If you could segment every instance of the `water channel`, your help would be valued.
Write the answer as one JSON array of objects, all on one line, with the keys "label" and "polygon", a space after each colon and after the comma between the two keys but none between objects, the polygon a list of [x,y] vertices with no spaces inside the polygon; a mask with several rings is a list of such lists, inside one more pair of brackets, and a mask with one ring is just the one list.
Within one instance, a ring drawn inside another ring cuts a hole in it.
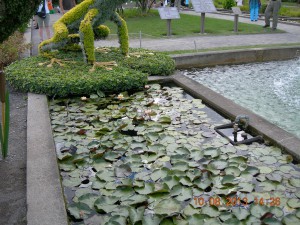
[{"label": "water channel", "polygon": [[225,66],[218,66],[210,68],[198,69],[194,69],[183,71],[184,75],[206,86],[227,98],[232,100],[236,103],[254,112],[280,127],[300,138],[300,57],[294,60],[259,63],[254,63],[241,65]]}]

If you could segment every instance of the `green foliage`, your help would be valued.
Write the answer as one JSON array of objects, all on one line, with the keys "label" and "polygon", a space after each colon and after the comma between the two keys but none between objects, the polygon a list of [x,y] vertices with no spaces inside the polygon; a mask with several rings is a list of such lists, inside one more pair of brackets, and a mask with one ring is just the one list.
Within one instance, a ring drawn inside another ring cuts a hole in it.
[{"label": "green foliage", "polygon": [[300,7],[296,8],[288,7],[281,7],[280,12],[279,10],[279,15],[283,16],[296,17],[300,17]]},{"label": "green foliage", "polygon": [[223,8],[226,9],[230,9],[236,5],[235,1],[233,0],[224,0],[223,3]]},{"label": "green foliage", "polygon": [[147,75],[170,75],[174,70],[174,62],[171,58],[160,53],[153,53],[145,50],[141,50],[131,53],[128,58],[123,56],[118,48],[111,48],[111,51],[103,53],[108,48],[96,50],[96,61],[107,62],[113,60],[117,62],[117,66],[113,67],[109,70],[106,68],[98,68],[93,72],[89,72],[91,66],[82,62],[82,52],[59,52],[54,55],[56,59],[60,59],[63,66],[56,64],[49,66],[50,62],[49,59],[41,56],[27,58],[12,64],[6,68],[6,73],[7,79],[12,86],[19,90],[27,92],[42,93],[51,96],[58,96],[81,95],[94,93],[99,90],[106,92],[117,92],[135,89],[140,89],[147,81]]},{"label": "green foliage", "polygon": [[107,26],[103,25],[98,26],[95,30],[94,28],[94,35],[95,39],[103,39],[108,38],[106,37],[110,34],[110,30]]},{"label": "green foliage", "polygon": [[17,31],[12,35],[5,41],[1,44],[0,45],[0,68],[4,67],[10,64],[15,61],[19,58],[19,54],[23,52],[29,48],[29,45],[24,43],[23,34]]},{"label": "green foliage", "polygon": [[37,8],[41,1],[42,0],[3,0],[1,1],[0,2],[0,43],[1,43],[5,40],[11,35],[20,27],[25,23],[27,23],[34,14]]},{"label": "green foliage", "polygon": [[7,157],[8,149],[8,142],[9,132],[9,128],[10,112],[9,93],[10,92],[6,91],[5,96],[5,100],[4,104],[5,108],[4,113],[5,114],[3,124],[0,123],[0,145],[2,153],[2,157],[5,158]]}]

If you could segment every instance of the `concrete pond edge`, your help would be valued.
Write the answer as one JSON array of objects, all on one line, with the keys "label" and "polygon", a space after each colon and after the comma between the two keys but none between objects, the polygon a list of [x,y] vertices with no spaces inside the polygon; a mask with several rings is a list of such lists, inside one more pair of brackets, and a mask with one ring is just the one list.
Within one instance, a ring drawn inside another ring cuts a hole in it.
[{"label": "concrete pond edge", "polygon": [[[56,155],[54,140],[52,135],[47,96],[29,93],[28,98],[27,137],[27,217],[28,225],[61,225],[68,224],[68,220],[63,193],[58,165]],[[149,82],[157,82],[161,83],[172,82],[181,87],[194,97],[202,99],[204,103],[225,117],[232,119],[241,114],[246,114],[250,116],[250,127],[252,131],[263,136],[267,140],[282,148],[285,151],[290,154],[298,161],[300,160],[300,139],[276,126],[259,116],[227,99],[206,87],[182,75],[177,70],[174,75],[169,77],[149,77]],[[259,49],[231,51],[222,51],[206,53],[175,55],[173,57],[178,68],[202,67],[215,65],[236,64],[242,63],[239,57],[243,57],[244,63],[253,62],[255,58],[257,62],[275,60],[282,60],[294,58],[299,55],[300,47],[294,48],[263,49]],[[224,64],[218,59],[223,58]]]}]

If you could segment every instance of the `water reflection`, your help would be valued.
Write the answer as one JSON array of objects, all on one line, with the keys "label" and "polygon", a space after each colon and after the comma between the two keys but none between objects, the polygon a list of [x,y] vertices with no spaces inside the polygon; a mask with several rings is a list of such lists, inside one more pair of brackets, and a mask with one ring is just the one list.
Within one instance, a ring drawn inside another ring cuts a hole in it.
[{"label": "water reflection", "polygon": [[228,98],[260,115],[273,123],[294,134],[300,138],[300,58],[286,61],[249,64],[229,66],[219,66],[212,68],[198,69],[194,69],[187,71],[183,71],[185,75],[195,80]]}]

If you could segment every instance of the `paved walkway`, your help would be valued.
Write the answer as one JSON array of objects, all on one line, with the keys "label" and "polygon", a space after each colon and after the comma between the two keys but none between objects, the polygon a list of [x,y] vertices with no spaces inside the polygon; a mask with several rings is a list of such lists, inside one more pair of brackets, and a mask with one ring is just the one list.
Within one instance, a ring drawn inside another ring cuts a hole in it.
[{"label": "paved walkway", "polygon": [[[300,23],[298,26],[279,22],[277,28],[283,30],[287,33],[276,33],[278,32],[262,34],[251,34],[243,35],[239,34],[227,36],[213,36],[205,34],[199,34],[199,36],[187,37],[181,37],[179,38],[175,37],[156,39],[143,38],[141,44],[143,48],[162,51],[187,50],[194,50],[196,45],[197,49],[207,49],[223,47],[245,46],[256,45],[282,44],[295,43],[300,43]],[[112,46],[116,47],[119,46],[117,38],[112,40],[103,40],[95,42],[95,46]],[[216,18],[229,20],[233,21],[233,15],[227,15],[216,13],[206,13],[205,16],[211,18]],[[251,22],[249,18],[239,17],[239,22],[241,22],[253,24],[264,25],[264,20],[261,19],[256,22]],[[130,47],[136,48],[140,47],[140,39],[130,39]],[[51,14],[51,23],[54,23],[62,14]],[[37,30],[34,30],[33,34],[33,42],[37,42],[39,39]],[[181,13],[196,15],[200,17],[200,13],[196,13],[193,11],[182,11]],[[199,20],[199,30],[200,28],[200,18]]]}]

